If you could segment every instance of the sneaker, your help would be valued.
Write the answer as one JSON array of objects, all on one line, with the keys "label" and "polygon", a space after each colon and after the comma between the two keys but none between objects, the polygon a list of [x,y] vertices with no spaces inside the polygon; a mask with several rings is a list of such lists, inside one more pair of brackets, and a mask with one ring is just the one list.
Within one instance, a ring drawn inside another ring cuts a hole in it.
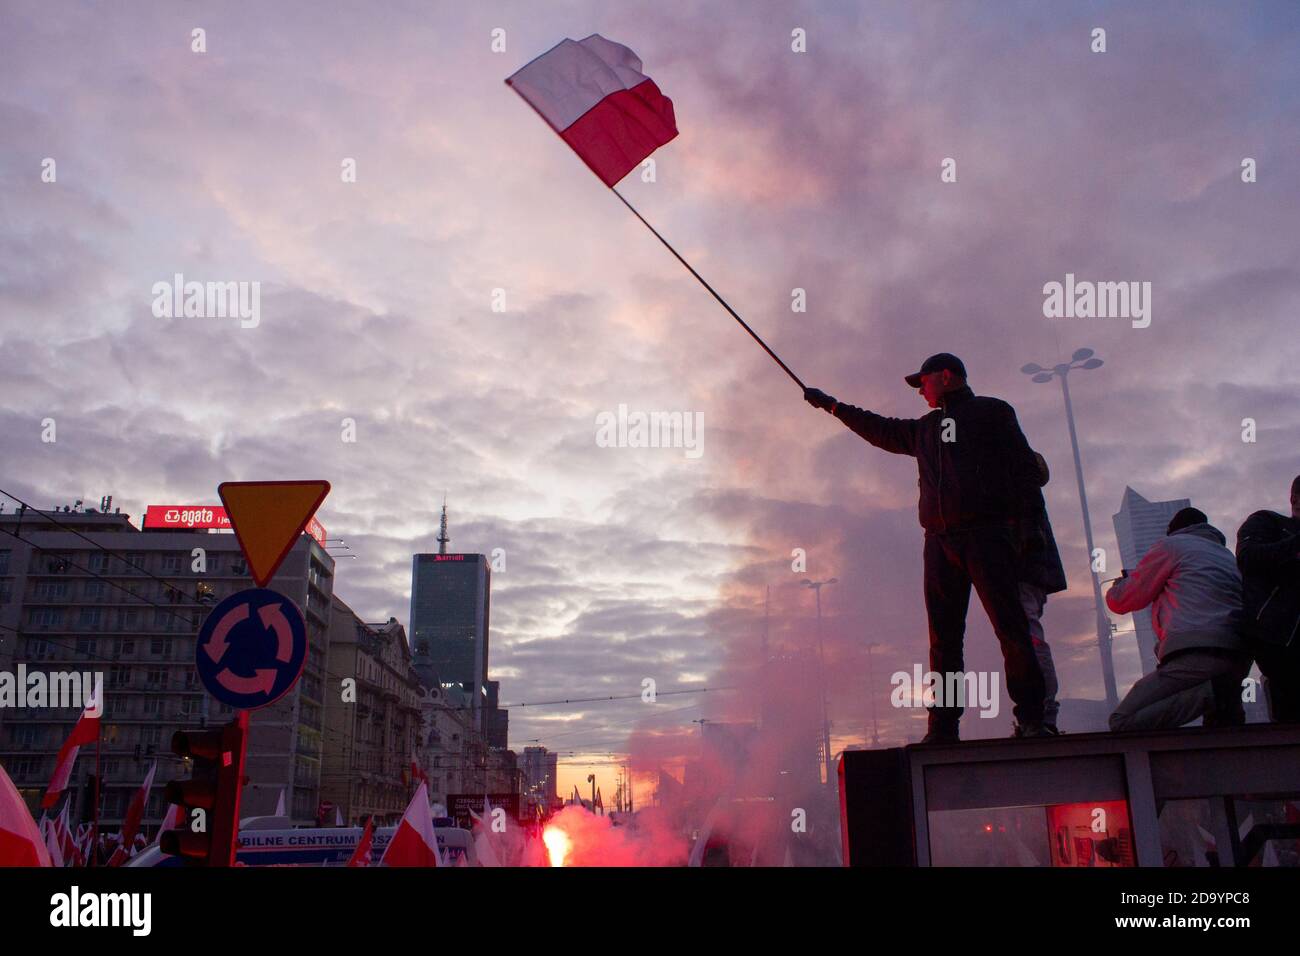
[{"label": "sneaker", "polygon": [[1012,734],[1013,738],[1020,738],[1035,739],[1059,736],[1059,732],[1054,726],[1046,725],[1040,721],[1027,721],[1015,726]]}]

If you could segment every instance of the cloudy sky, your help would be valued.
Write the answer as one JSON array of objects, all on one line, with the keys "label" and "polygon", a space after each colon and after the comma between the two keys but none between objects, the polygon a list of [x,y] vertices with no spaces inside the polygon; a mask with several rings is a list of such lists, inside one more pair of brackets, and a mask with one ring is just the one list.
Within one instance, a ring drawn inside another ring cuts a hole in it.
[{"label": "cloudy sky", "polygon": [[[675,106],[681,136],[658,152],[653,183],[633,172],[620,188],[807,380],[848,401],[901,417],[926,410],[900,378],[939,349],[963,356],[976,390],[1012,401],[1030,440],[1055,469],[1047,500],[1073,586],[1050,601],[1046,622],[1066,697],[1101,697],[1082,524],[1059,388],[1033,384],[1017,369],[1092,346],[1106,365],[1071,379],[1098,544],[1115,552],[1111,518],[1127,484],[1151,499],[1190,496],[1229,536],[1254,508],[1281,508],[1299,465],[1300,157],[1300,9],[1288,1],[1249,4],[627,2],[87,4],[9,1],[0,12],[0,450],[5,487],[43,506],[108,494],[134,515],[147,503],[212,502],[220,480],[322,476],[334,484],[320,519],[358,555],[338,568],[336,591],[367,619],[407,618],[411,552],[432,549],[442,495],[448,495],[453,550],[505,553],[506,570],[494,576],[492,664],[507,702],[639,693],[645,677],[663,691],[732,685],[756,655],[768,587],[773,643],[807,647],[815,635],[806,576],[840,579],[823,593],[835,747],[864,741],[874,698],[885,744],[919,732],[919,714],[888,707],[889,673],[926,661],[914,462],[877,451],[817,411],[502,80],[559,39],[598,33],[632,47]],[[570,778],[639,732],[686,748],[696,719],[746,716],[743,695],[716,694],[512,710],[511,739],[571,753]],[[1065,278],[1152,283],[1152,322],[1043,317],[1043,284]],[[189,280],[261,282],[261,320],[154,317],[152,285],[179,272]],[[703,454],[597,446],[595,417],[618,408],[703,414]],[[976,604],[968,634],[968,667],[1000,668],[993,636]],[[1114,654],[1121,694],[1140,673],[1131,636],[1120,633]],[[969,737],[1008,733],[1010,706],[994,721],[967,720]],[[42,419],[57,420],[57,442],[41,442]],[[1106,29],[1106,53],[1090,52],[1095,27]],[[794,548],[807,552],[807,575],[791,570]],[[792,30],[806,30],[807,53],[792,52]],[[807,312],[791,311],[794,288],[806,289]],[[193,29],[206,30],[206,53],[191,51]],[[940,181],[944,159],[955,159],[957,182]],[[1256,420],[1257,441],[1242,442],[1244,418]],[[1257,182],[1242,182],[1244,159],[1255,160]]]}]

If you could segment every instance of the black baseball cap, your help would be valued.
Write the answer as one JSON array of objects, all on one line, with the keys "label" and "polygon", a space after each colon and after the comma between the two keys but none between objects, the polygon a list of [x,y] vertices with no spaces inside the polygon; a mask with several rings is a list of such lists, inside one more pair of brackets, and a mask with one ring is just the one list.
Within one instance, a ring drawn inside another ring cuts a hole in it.
[{"label": "black baseball cap", "polygon": [[911,388],[921,388],[921,376],[938,371],[948,370],[966,379],[966,370],[961,360],[950,353],[938,353],[926,359],[918,372],[906,376],[905,380]]}]

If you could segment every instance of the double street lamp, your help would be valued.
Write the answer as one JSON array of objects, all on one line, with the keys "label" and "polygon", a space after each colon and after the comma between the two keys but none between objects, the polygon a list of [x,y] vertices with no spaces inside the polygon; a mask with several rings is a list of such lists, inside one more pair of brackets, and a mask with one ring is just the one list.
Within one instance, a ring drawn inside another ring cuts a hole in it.
[{"label": "double street lamp", "polygon": [[1055,378],[1060,380],[1071,443],[1082,511],[1090,573],[1094,594],[1097,636],[1107,703],[1112,710],[1118,702],[1111,648],[1112,638],[1110,621],[1106,612],[1098,574],[1093,568],[1095,548],[1085,488],[1080,453],[1068,384],[1068,372],[1078,369],[1089,370],[1101,367],[1104,361],[1095,357],[1092,349],[1080,348],[1073,353],[1070,362],[1057,364],[1050,368],[1044,368],[1035,363],[1029,363],[1021,368],[1022,373],[1030,375],[1034,383],[1046,383]]}]

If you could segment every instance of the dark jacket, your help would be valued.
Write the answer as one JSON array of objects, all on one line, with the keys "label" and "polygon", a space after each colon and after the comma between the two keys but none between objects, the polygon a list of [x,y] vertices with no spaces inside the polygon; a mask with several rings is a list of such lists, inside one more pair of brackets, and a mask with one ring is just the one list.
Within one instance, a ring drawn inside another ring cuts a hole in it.
[{"label": "dark jacket", "polygon": [[1041,587],[1048,595],[1066,590],[1068,585],[1063,566],[1043,497],[1041,492],[1035,491],[1035,518],[1021,522],[1019,540],[1021,555],[1020,581]]},{"label": "dark jacket", "polygon": [[[851,405],[839,404],[833,413],[859,436],[885,451],[914,456],[918,462],[919,521],[928,532],[944,532],[979,527],[1012,525],[1017,519],[1033,517],[1034,499],[1042,500],[1038,488],[1037,465],[1010,404],[992,397],[976,396],[967,385],[944,396],[944,405],[919,419],[888,418]],[[952,441],[943,442],[944,420],[951,418],[954,426]]]},{"label": "dark jacket", "polygon": [[1300,520],[1262,509],[1251,515],[1243,524],[1237,533],[1236,554],[1244,585],[1243,613],[1247,636],[1265,643],[1283,646],[1295,643],[1300,625]]},{"label": "dark jacket", "polygon": [[1129,574],[1114,583],[1105,595],[1106,605],[1117,614],[1126,614],[1151,606],[1153,627],[1158,638],[1157,655],[1162,662],[1176,652],[1198,648],[1241,650],[1240,616],[1242,604],[1242,579],[1232,554],[1226,547],[1225,535],[1208,523],[1197,523],[1178,530],[1158,540]]}]

